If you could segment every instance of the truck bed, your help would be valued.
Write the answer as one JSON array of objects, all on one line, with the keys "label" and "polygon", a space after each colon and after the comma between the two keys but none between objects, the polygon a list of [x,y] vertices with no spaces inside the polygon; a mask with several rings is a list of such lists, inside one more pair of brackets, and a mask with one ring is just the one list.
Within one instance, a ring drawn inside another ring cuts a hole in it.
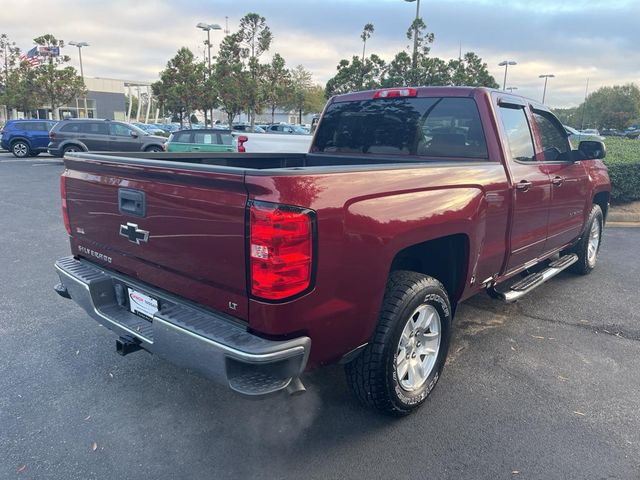
[{"label": "truck bed", "polygon": [[[271,174],[275,170],[280,170],[278,174],[285,174],[287,170],[294,172],[303,168],[312,171],[322,169],[323,174],[331,171],[331,166],[335,171],[354,170],[365,170],[369,168],[392,168],[417,166],[422,164],[447,163],[448,159],[438,158],[431,159],[423,157],[418,160],[399,157],[374,157],[363,155],[339,155],[317,154],[281,153],[190,153],[162,152],[158,153],[148,152],[97,152],[95,153],[73,153],[66,156],[66,160],[80,159],[125,164],[168,167],[171,162],[180,163],[179,168],[186,169],[206,170],[238,173],[238,170],[247,170],[252,174]],[[478,164],[477,160],[473,160],[469,163]],[[201,168],[205,166],[210,166],[215,168]],[[455,163],[460,166],[459,158]]]}]

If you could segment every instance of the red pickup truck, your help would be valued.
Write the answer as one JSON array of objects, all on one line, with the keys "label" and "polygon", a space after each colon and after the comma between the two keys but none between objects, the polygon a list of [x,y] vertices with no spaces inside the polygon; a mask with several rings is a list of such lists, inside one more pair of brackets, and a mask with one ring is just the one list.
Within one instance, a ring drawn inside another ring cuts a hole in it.
[{"label": "red pickup truck", "polygon": [[181,154],[161,153],[115,154],[72,153],[65,156],[61,185],[63,216],[73,255],[56,261],[60,281],[55,291],[79,304],[90,316],[117,334],[117,351],[123,355],[143,348],[248,395],[263,395],[286,389],[291,393],[305,391],[300,379],[305,370],[336,362],[344,363],[349,383],[361,402],[393,415],[405,415],[422,404],[440,376],[447,355],[457,303],[485,290],[501,301],[513,301],[567,268],[584,275],[594,269],[608,207],[610,186],[601,142],[583,142],[573,151],[561,124],[544,105],[509,93],[482,88],[426,87],[366,91],[333,97],[325,107],[308,154]]}]

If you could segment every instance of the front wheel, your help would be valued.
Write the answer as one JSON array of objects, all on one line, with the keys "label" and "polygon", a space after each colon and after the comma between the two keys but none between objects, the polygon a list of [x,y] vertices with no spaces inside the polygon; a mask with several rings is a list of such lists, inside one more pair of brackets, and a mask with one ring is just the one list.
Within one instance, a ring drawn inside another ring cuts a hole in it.
[{"label": "front wheel", "polygon": [[161,147],[157,146],[150,146],[145,149],[146,152],[163,152],[163,150]]},{"label": "front wheel", "polygon": [[432,277],[410,271],[395,271],[390,276],[376,330],[370,342],[358,357],[346,365],[347,379],[357,398],[366,405],[390,415],[399,416],[407,415],[422,405],[438,380],[447,356],[451,332],[452,311],[446,291],[441,283]]}]

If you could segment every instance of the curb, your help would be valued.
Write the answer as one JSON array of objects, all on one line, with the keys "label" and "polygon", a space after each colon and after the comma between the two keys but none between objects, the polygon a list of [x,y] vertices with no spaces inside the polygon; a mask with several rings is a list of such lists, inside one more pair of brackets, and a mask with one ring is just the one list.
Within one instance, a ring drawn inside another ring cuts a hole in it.
[{"label": "curb", "polygon": [[617,227],[618,228],[636,228],[640,227],[640,222],[620,222],[608,221],[606,222],[606,226],[605,228]]},{"label": "curb", "polygon": [[623,212],[613,211],[610,210],[607,216],[607,223],[611,222],[622,223],[628,223],[626,222],[636,223],[640,222],[640,213]]}]

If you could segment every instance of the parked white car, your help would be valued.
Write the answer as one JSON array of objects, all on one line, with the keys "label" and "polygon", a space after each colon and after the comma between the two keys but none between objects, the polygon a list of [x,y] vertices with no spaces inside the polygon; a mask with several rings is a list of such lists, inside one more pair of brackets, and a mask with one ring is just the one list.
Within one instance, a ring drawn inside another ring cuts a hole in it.
[{"label": "parked white car", "polygon": [[[313,136],[311,135],[286,135],[280,134],[233,132],[233,134],[238,140],[239,145],[244,146],[245,152],[250,153],[308,153]],[[248,139],[243,143],[241,137]]]}]

